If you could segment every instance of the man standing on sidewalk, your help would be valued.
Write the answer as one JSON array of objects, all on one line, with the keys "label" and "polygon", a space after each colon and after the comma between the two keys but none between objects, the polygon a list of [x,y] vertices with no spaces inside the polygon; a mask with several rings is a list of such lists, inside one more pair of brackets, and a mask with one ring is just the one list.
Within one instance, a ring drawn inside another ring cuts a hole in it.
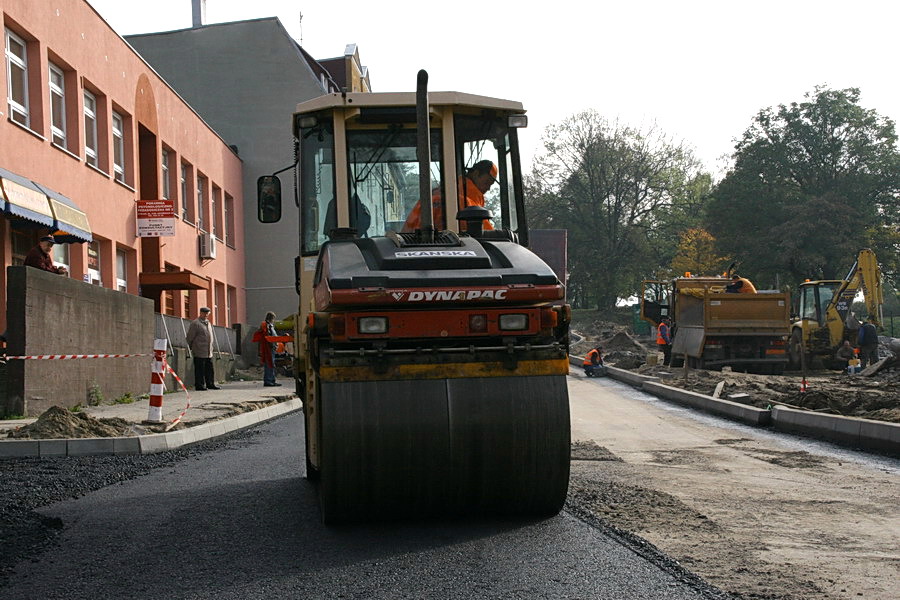
[{"label": "man standing on sidewalk", "polygon": [[195,383],[195,390],[202,391],[207,389],[214,390],[221,389],[215,385],[215,377],[212,359],[213,347],[213,328],[208,319],[211,309],[207,307],[202,307],[199,312],[199,318],[191,322],[186,335],[186,340],[193,356]]}]

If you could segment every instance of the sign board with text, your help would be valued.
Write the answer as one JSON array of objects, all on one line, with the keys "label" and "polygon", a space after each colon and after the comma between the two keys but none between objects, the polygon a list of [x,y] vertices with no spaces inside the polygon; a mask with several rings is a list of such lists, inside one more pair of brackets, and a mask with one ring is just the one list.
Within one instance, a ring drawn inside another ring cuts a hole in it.
[{"label": "sign board with text", "polygon": [[174,199],[146,200],[136,201],[137,219],[137,237],[146,237],[175,236],[175,230],[176,216]]}]

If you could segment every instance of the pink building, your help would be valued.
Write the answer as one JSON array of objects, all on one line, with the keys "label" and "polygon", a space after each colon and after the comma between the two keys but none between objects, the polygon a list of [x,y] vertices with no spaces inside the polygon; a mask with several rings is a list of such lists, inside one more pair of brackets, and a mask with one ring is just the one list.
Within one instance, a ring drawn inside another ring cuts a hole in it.
[{"label": "pink building", "polygon": [[[153,299],[159,312],[193,319],[201,305],[213,308],[213,323],[226,326],[246,321],[242,192],[242,161],[226,142],[83,0],[0,0],[5,46],[5,62],[0,78],[8,99],[0,108],[0,277],[0,300],[6,305],[6,265],[20,265],[40,236],[53,233],[71,242],[54,246],[53,260],[67,266],[73,278]],[[139,200],[173,199],[175,205],[174,236],[138,237],[136,209]],[[0,328],[6,328],[6,311],[0,311]]]}]

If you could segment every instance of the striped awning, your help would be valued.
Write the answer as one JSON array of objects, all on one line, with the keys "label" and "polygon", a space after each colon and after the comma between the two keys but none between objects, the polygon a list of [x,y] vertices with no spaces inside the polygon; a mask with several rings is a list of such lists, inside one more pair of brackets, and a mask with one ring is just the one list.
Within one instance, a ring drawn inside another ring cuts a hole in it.
[{"label": "striped awning", "polygon": [[47,227],[57,238],[57,242],[91,242],[93,238],[87,215],[71,200],[56,191],[0,167],[0,208],[5,215],[26,220],[34,225]]}]

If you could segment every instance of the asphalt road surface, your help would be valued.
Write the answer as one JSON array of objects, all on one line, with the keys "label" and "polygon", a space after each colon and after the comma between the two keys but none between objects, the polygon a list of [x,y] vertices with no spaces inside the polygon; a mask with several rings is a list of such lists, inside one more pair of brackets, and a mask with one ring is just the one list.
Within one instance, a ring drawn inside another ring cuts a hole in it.
[{"label": "asphalt road surface", "polygon": [[649,546],[566,512],[545,521],[462,520],[325,527],[320,523],[314,486],[299,476],[304,466],[301,417],[296,414],[258,427],[206,452],[196,452],[147,474],[39,509],[48,518],[61,520],[62,530],[44,551],[16,565],[0,589],[2,599],[155,598],[227,599],[278,598],[398,598],[659,599],[725,598],[723,594],[687,573]]}]

